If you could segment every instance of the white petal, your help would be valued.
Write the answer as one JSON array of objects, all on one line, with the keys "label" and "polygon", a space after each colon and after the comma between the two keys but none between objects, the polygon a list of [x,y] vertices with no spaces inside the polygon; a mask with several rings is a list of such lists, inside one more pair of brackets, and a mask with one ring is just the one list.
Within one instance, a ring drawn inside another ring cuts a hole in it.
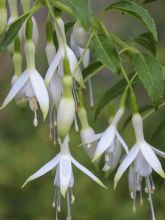
[{"label": "white petal", "polygon": [[118,132],[119,131],[116,131],[116,135],[119,141],[125,150],[128,155],[129,150],[127,145],[123,139]]},{"label": "white petal", "polygon": [[12,87],[10,91],[2,105],[0,109],[2,109],[13,99],[25,84],[27,82],[28,78],[28,76],[26,70],[17,80]]},{"label": "white petal", "polygon": [[115,176],[114,181],[114,188],[116,188],[117,184],[124,173],[130,165],[133,162],[137,155],[140,149],[138,144],[135,144],[132,148],[128,154],[124,159],[120,165]]},{"label": "white petal", "polygon": [[141,146],[141,151],[144,157],[149,164],[161,177],[165,178],[165,174],[162,168],[161,164],[156,155],[152,149],[149,145],[149,144],[144,142]]},{"label": "white petal", "polygon": [[70,45],[75,54],[76,54],[76,55],[78,59],[81,55],[81,50],[79,50],[79,48],[75,42],[73,38],[73,34],[71,34],[70,43]]},{"label": "white petal", "polygon": [[51,160],[42,167],[36,172],[28,178],[22,186],[22,188],[29,183],[29,182],[42,176],[54,168],[55,168],[59,161],[61,156],[59,153],[58,155]]},{"label": "white petal", "polygon": [[84,68],[88,67],[90,62],[90,51],[88,48],[85,53],[82,61]]},{"label": "white petal", "polygon": [[41,110],[43,114],[43,118],[45,119],[48,113],[49,107],[49,98],[47,90],[43,79],[39,73],[35,70],[33,70],[33,71],[29,73],[30,77],[30,80],[35,94],[38,102],[40,106]]},{"label": "white petal", "polygon": [[159,150],[151,146],[155,153],[160,156],[160,157],[165,158],[165,152]]},{"label": "white petal", "polygon": [[51,104],[56,106],[56,109],[58,109],[59,104],[61,97],[63,88],[62,85],[62,80],[60,76],[59,76],[57,72],[56,71],[51,80],[48,88],[50,96],[51,102],[50,102]]},{"label": "white petal", "polygon": [[71,159],[71,160],[74,165],[80,170],[88,176],[97,183],[101,186],[105,188],[107,187],[98,179],[100,178],[98,178],[90,171],[82,165],[76,161],[72,156]]},{"label": "white petal", "polygon": [[45,79],[46,85],[47,85],[49,84],[52,77],[55,71],[56,70],[59,63],[62,57],[62,52],[60,48],[59,48],[56,55],[55,56],[47,71]]},{"label": "white petal", "polygon": [[59,171],[60,169],[60,186],[61,194],[65,197],[66,192],[68,188],[69,184],[71,180],[72,174],[72,169],[70,157],[66,156],[61,156],[60,162],[59,167],[60,165]]},{"label": "white petal", "polygon": [[105,131],[102,136],[99,142],[98,143],[95,154],[93,160],[94,161],[99,157],[100,157],[102,153],[105,153],[103,152],[109,148],[112,143],[114,139],[116,130],[116,127],[112,125],[110,125]]},{"label": "white petal", "polygon": [[48,62],[49,66],[51,64],[56,54],[56,49],[53,42],[51,41],[47,43],[45,50]]},{"label": "white petal", "polygon": [[79,67],[77,68],[78,61],[73,51],[67,46],[66,50],[67,54],[67,58],[68,58],[70,66],[70,70],[72,75],[75,79],[80,85],[83,85],[83,77],[81,71]]},{"label": "white petal", "polygon": [[100,133],[93,135],[87,138],[86,137],[86,141],[79,145],[79,146],[91,144],[96,142],[97,141],[102,137],[103,133]]}]

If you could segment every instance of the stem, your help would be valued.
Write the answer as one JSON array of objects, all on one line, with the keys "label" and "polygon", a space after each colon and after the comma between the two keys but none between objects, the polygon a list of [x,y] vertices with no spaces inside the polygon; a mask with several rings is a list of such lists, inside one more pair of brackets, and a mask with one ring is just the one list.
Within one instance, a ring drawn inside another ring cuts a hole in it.
[{"label": "stem", "polygon": [[61,10],[71,15],[73,15],[73,13],[71,9],[62,3],[58,1],[54,1],[54,3],[55,7],[56,7]]},{"label": "stem", "polygon": [[[60,28],[57,21],[56,22],[56,18],[53,11],[49,2],[49,0],[45,0],[47,6],[49,10],[50,14],[54,20],[56,26],[61,36],[62,42],[63,40],[63,45],[66,45],[66,42],[64,38]],[[64,52],[66,55],[66,47],[64,47]]]},{"label": "stem", "polygon": [[107,31],[106,27],[105,26],[102,22],[100,22],[101,26],[102,29],[107,36],[110,36],[117,45],[124,49],[126,49],[132,52],[133,53],[137,52],[137,49],[136,49],[132,47],[128,44],[123,41],[117,36],[111,32]]},{"label": "stem", "polygon": [[[152,115],[155,111],[154,107],[153,109],[152,109],[147,113],[143,116],[143,120],[147,119],[148,117]],[[161,105],[160,103],[159,109],[165,106],[165,100]]]}]

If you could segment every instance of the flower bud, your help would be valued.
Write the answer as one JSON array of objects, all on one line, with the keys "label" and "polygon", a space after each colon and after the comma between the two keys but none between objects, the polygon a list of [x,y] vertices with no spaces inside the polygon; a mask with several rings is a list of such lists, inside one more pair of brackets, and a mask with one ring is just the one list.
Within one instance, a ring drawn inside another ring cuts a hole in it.
[{"label": "flower bud", "polygon": [[7,24],[7,12],[5,4],[5,0],[0,0],[0,34],[3,32]]},{"label": "flower bud", "polygon": [[27,64],[27,69],[34,69],[35,67],[35,46],[32,40],[27,40],[25,43],[25,53]]},{"label": "flower bud", "polygon": [[89,37],[89,32],[86,31],[79,23],[75,23],[74,27],[73,28],[73,32],[72,34],[74,42],[80,47],[82,48],[86,48],[85,47],[88,41]]},{"label": "flower bud", "polygon": [[87,117],[87,113],[84,107],[81,107],[79,110],[78,114],[82,128],[80,132],[81,140],[83,144],[83,147],[86,152],[91,159],[93,158],[96,148],[96,145],[94,144],[85,144],[88,142],[89,138],[95,135],[95,133],[93,129],[89,126]]},{"label": "flower bud", "polygon": [[142,118],[139,113],[135,113],[137,114],[133,114],[132,121],[136,137],[136,140],[139,142],[144,140],[143,127],[143,122]]},{"label": "flower bud", "polygon": [[72,94],[72,77],[70,76],[64,76],[63,81],[64,90],[63,92],[63,96],[60,101],[57,116],[57,127],[58,135],[62,137],[63,138],[66,136],[69,131],[74,119],[75,115],[75,103]]}]

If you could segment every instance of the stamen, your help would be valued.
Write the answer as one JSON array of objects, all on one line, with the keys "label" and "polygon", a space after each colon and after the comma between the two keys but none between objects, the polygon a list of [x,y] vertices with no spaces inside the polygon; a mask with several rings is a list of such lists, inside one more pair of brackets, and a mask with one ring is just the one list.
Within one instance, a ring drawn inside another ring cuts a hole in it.
[{"label": "stamen", "polygon": [[74,125],[75,123],[75,129],[78,134],[79,131],[79,126],[78,128],[77,118],[75,114]]},{"label": "stamen", "polygon": [[67,220],[71,220],[71,196],[69,188],[67,191],[67,207],[68,213]]},{"label": "stamen", "polygon": [[79,96],[78,98],[77,90],[78,88],[76,86],[76,82],[74,81],[72,86],[72,90],[73,96],[75,102],[76,108],[77,109],[79,101]]},{"label": "stamen", "polygon": [[91,144],[87,144],[87,148],[90,148],[91,146]]},{"label": "stamen", "polygon": [[73,193],[72,189],[70,189],[71,197],[71,204],[74,204],[75,200],[75,197]]},{"label": "stamen", "polygon": [[150,177],[152,192],[156,191],[155,190],[155,187],[154,182],[151,174]]},{"label": "stamen", "polygon": [[54,110],[53,119],[54,117],[53,126],[54,131],[53,134],[54,132],[53,139],[53,144],[56,145],[56,140],[57,134],[56,129],[57,125],[56,114],[55,108]]},{"label": "stamen", "polygon": [[33,123],[36,128],[38,124],[37,113],[38,112],[34,111],[34,118]]},{"label": "stamen", "polygon": [[143,206],[143,200],[142,187],[140,190],[140,205]]},{"label": "stamen", "polygon": [[53,137],[52,136],[52,131],[53,127],[52,120],[52,110],[50,110],[49,115],[49,138],[51,141]]},{"label": "stamen", "polygon": [[133,212],[136,213],[136,198],[137,188],[136,190],[137,182],[137,177],[135,173],[134,178],[134,186],[133,199]]},{"label": "stamen", "polygon": [[36,98],[37,97],[30,97],[29,99],[28,97],[29,103],[29,104],[30,109],[34,112],[34,118],[33,122],[35,127],[38,125],[37,115],[36,111],[37,113],[38,108],[38,104]]},{"label": "stamen", "polygon": [[140,175],[140,206],[143,206],[143,198],[142,185],[142,181],[143,179]]},{"label": "stamen", "polygon": [[149,196],[148,200],[150,204],[152,216],[152,220],[156,220],[155,213],[154,209],[153,204],[151,193],[152,192],[149,192]]},{"label": "stamen", "polygon": [[107,172],[110,168],[111,167],[107,164],[105,164],[102,170],[105,172]]},{"label": "stamen", "polygon": [[92,82],[90,78],[88,81],[89,92],[90,102],[90,107],[93,108],[94,106],[94,100],[93,93]]}]

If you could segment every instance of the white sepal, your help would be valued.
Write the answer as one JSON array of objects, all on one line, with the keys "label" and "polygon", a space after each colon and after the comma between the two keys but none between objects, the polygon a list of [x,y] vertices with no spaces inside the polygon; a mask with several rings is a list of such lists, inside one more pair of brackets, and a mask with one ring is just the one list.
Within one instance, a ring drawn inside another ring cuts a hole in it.
[{"label": "white sepal", "polygon": [[26,71],[16,80],[16,81],[12,87],[10,91],[2,105],[0,109],[3,109],[14,97],[15,99],[15,97],[18,93],[23,87],[28,80],[28,75]]},{"label": "white sepal", "polygon": [[54,168],[55,168],[58,163],[59,163],[61,155],[59,154],[57,155],[55,156],[57,157],[55,157],[47,163],[36,172],[28,178],[22,186],[22,188],[26,186],[24,185],[26,185],[33,180],[38,178],[42,176]]},{"label": "white sepal", "polygon": [[128,154],[124,159],[120,165],[115,176],[114,181],[114,187],[115,189],[120,179],[124,173],[130,165],[134,160],[138,154],[140,149],[138,144],[135,144],[132,148]]},{"label": "white sepal", "polygon": [[82,165],[79,163],[71,156],[71,160],[74,165],[80,170],[88,176],[97,183],[101,186],[105,188],[107,188],[94,174]]},{"label": "white sepal", "polygon": [[161,164],[156,155],[150,146],[145,142],[141,145],[141,151],[144,157],[150,166],[163,178],[165,178],[165,174],[162,168]]},{"label": "white sepal", "polygon": [[45,120],[46,117],[48,113],[49,107],[49,97],[44,81],[41,76],[36,70],[32,70],[32,71],[28,73],[30,75],[30,79],[35,95],[40,106],[41,110],[43,114],[43,119]]}]

